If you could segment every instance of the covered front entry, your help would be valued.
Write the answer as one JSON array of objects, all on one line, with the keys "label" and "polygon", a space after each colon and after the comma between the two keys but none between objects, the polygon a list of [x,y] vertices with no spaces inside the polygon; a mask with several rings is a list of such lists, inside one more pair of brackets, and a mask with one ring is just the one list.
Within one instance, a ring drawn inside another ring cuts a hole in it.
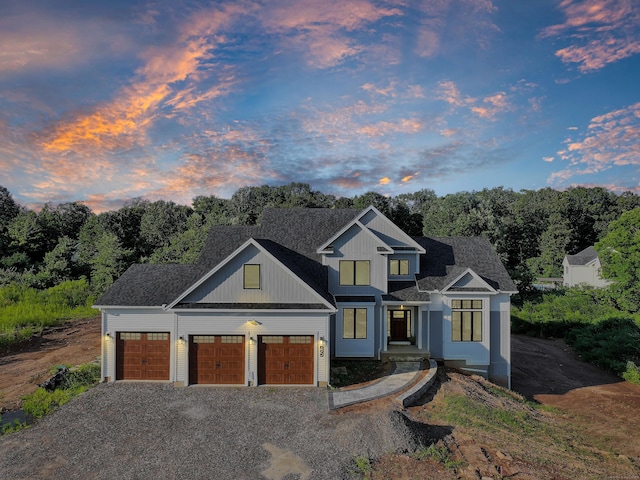
[{"label": "covered front entry", "polygon": [[393,342],[406,342],[411,335],[411,310],[406,309],[404,310],[388,310],[388,325],[389,333],[388,331],[389,340]]},{"label": "covered front entry", "polygon": [[190,384],[244,384],[245,358],[245,337],[241,335],[191,335],[189,339],[189,375],[188,380]]},{"label": "covered front entry", "polygon": [[274,384],[283,385],[287,384],[298,385],[314,383],[314,344],[312,335],[283,336],[279,335],[258,336],[258,384]]},{"label": "covered front entry", "polygon": [[170,334],[165,332],[149,332],[145,333],[139,332],[118,332],[116,350],[116,380],[170,380]]}]

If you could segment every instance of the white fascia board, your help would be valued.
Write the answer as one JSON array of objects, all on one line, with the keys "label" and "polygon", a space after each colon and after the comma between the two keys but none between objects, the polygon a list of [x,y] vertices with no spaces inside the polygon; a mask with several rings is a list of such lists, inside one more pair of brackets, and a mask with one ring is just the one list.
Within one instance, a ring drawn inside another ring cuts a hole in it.
[{"label": "white fascia board", "polygon": [[417,306],[424,305],[432,303],[431,300],[427,301],[400,301],[396,300],[390,301],[386,301],[382,300],[382,305],[390,306],[397,305],[402,305]]},{"label": "white fascia board", "polygon": [[231,262],[237,255],[251,245],[259,250],[277,264],[317,298],[325,305],[329,308],[335,308],[326,299],[319,294],[305,282],[296,275],[278,259],[269,252],[253,238],[250,238],[224,260],[203,276],[200,280],[195,283],[170,304],[166,306],[165,310],[171,309],[180,301],[186,297],[227,264]]},{"label": "white fascia board", "polygon": [[370,206],[362,212],[357,218],[357,221],[368,213],[368,212],[373,211],[377,216],[382,218],[389,224],[396,229],[399,234],[409,245],[413,245],[417,252],[422,254],[426,253],[426,250],[389,219],[376,208],[374,206]]},{"label": "white fascia board", "polygon": [[290,313],[294,314],[311,313],[317,314],[317,313],[330,315],[337,312],[337,308],[333,307],[330,309],[324,309],[320,310],[316,309],[229,309],[231,308],[217,309],[191,308],[180,309],[182,308],[173,308],[167,311],[178,314],[183,313],[233,313],[253,315],[260,313],[260,314],[269,313]]},{"label": "white fascia board", "polygon": [[492,292],[497,293],[497,291],[485,281],[471,269],[467,268],[451,282],[447,286],[442,289],[442,293],[452,294],[457,293],[467,293],[465,292],[448,292],[448,290],[454,286],[458,281],[462,279],[465,275],[470,274],[477,280],[483,284]]},{"label": "white fascia board", "polygon": [[378,252],[381,253],[393,253],[393,249],[388,245],[384,242],[372,232],[363,224],[358,219],[363,215],[359,215],[359,216],[348,224],[326,242],[317,249],[316,253],[321,254],[329,254],[334,253],[333,248],[329,249],[329,246],[340,237],[347,231],[354,226],[358,227],[374,238],[376,242],[385,248],[387,252]]}]

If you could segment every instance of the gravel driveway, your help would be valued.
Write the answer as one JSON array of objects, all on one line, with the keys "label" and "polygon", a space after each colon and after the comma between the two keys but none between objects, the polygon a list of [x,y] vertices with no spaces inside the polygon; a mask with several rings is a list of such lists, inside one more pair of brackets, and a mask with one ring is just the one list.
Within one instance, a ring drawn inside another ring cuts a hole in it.
[{"label": "gravel driveway", "polygon": [[162,479],[167,478],[204,479],[329,479],[350,478],[357,469],[353,460],[360,456],[376,457],[389,452],[413,450],[416,446],[412,430],[402,414],[392,411],[374,411],[366,413],[329,413],[326,390],[318,388],[206,388],[198,387],[176,388],[171,385],[136,383],[100,384],[64,406],[29,429],[0,438],[0,478]]}]

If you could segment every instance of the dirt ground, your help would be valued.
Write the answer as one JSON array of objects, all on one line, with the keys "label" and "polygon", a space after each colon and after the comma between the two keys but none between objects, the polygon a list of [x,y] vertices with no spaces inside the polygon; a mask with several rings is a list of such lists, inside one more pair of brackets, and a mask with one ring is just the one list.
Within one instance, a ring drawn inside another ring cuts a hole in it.
[{"label": "dirt ground", "polygon": [[631,384],[614,375],[595,366],[581,361],[573,351],[560,339],[543,339],[514,335],[512,339],[512,389],[542,404],[557,407],[571,416],[573,421],[580,424],[596,442],[630,457],[640,457],[640,393],[640,385]]},{"label": "dirt ground", "polygon": [[59,326],[45,329],[42,334],[35,337],[28,345],[4,355],[0,356],[0,412],[7,410],[14,410],[20,408],[22,396],[29,394],[35,391],[40,383],[50,377],[50,369],[61,364],[75,366],[90,362],[101,354],[100,341],[100,316],[89,319],[84,319],[66,323]]}]

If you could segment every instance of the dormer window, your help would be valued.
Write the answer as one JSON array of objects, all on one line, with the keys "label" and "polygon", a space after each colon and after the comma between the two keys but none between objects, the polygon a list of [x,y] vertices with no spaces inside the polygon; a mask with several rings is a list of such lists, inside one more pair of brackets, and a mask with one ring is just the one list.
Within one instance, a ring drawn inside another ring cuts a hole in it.
[{"label": "dormer window", "polygon": [[260,264],[245,264],[243,267],[243,289],[261,289],[260,280]]},{"label": "dormer window", "polygon": [[366,286],[370,285],[370,262],[367,260],[341,260],[339,263],[339,277],[340,285],[345,286]]},{"label": "dormer window", "polygon": [[409,275],[409,260],[405,259],[391,259],[389,266],[389,274],[392,276],[405,276]]}]

